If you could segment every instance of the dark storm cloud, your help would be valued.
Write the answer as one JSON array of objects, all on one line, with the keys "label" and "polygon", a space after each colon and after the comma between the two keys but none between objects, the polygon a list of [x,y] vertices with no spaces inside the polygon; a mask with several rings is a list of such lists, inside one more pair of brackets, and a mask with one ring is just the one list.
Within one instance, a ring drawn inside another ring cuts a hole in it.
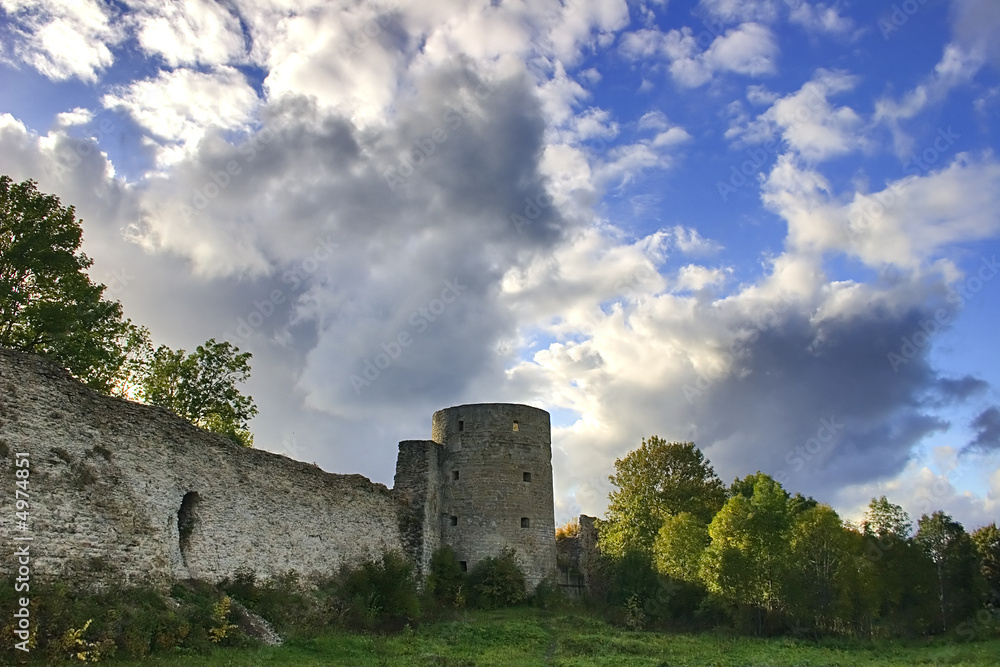
[{"label": "dark storm cloud", "polygon": [[[419,426],[433,410],[466,400],[472,383],[500,388],[504,373],[496,341],[514,334],[517,322],[499,300],[499,283],[507,270],[553,248],[563,238],[565,224],[547,198],[546,182],[537,168],[543,149],[544,120],[531,81],[522,74],[488,81],[462,60],[418,79],[383,125],[361,130],[344,117],[320,109],[309,98],[286,96],[267,105],[261,129],[239,141],[211,135],[200,143],[195,154],[149,182],[142,195],[146,216],[139,237],[182,258],[210,277],[203,299],[216,301],[212,321],[223,320],[226,337],[254,354],[255,375],[250,387],[261,405],[283,405],[282,415],[259,418],[262,446],[275,448],[278,442],[309,453],[330,470],[390,471],[395,439],[429,436]],[[277,421],[312,425],[292,432]],[[525,217],[529,224],[515,225],[514,215]],[[224,295],[224,305],[209,294]],[[333,423],[337,438],[327,436]],[[299,415],[288,412],[297,402]]]},{"label": "dark storm cloud", "polygon": [[1000,450],[1000,407],[993,406],[981,412],[970,424],[977,432],[976,438],[964,448],[962,452],[988,452]]},{"label": "dark storm cloud", "polygon": [[717,468],[731,477],[759,470],[775,475],[789,488],[831,501],[836,491],[845,486],[887,478],[899,473],[909,460],[913,446],[929,434],[947,429],[949,424],[929,412],[934,397],[959,395],[978,389],[978,381],[971,378],[949,379],[938,377],[927,357],[928,346],[920,349],[895,371],[887,355],[899,348],[903,339],[909,339],[935,308],[929,304],[901,315],[885,306],[815,324],[804,310],[791,309],[781,322],[760,332],[759,338],[740,352],[737,371],[713,385],[694,403],[697,441],[704,444]]}]

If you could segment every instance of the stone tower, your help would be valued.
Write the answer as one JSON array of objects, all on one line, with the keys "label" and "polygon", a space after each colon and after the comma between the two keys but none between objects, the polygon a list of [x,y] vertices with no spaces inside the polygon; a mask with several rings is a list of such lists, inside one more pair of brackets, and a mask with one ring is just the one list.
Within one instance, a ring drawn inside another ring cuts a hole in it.
[{"label": "stone tower", "polygon": [[530,590],[556,572],[550,421],[547,411],[519,404],[471,404],[436,411],[432,420],[432,441],[401,441],[396,477],[396,490],[408,497],[411,508],[404,538],[424,573],[434,550],[442,544],[452,546],[459,561],[471,570],[481,559],[499,555],[506,546],[514,549]]}]

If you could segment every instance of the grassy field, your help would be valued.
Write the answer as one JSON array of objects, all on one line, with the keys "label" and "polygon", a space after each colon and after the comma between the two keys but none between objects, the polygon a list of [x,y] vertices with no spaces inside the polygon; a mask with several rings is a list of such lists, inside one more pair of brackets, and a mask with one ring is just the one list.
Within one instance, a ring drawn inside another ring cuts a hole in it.
[{"label": "grassy field", "polygon": [[758,639],[705,634],[697,635],[634,632],[616,628],[582,613],[545,611],[521,608],[492,612],[470,612],[458,621],[430,623],[394,636],[360,635],[336,632],[312,640],[294,640],[279,648],[224,649],[207,656],[176,654],[148,658],[140,662],[114,661],[115,665],[268,666],[342,665],[359,666],[403,665],[408,666],[553,665],[748,666],[822,666],[1000,665],[1000,640],[957,644],[938,642],[897,642],[813,641],[788,639]]}]

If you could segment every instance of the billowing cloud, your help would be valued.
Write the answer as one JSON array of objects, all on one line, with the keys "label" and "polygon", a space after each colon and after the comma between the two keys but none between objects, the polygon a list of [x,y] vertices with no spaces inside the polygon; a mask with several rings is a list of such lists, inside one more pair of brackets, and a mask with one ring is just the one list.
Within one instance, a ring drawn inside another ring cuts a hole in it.
[{"label": "billowing cloud", "polygon": [[669,70],[674,80],[683,87],[698,87],[710,81],[717,72],[731,72],[753,77],[766,75],[774,73],[778,48],[770,29],[761,24],[751,22],[743,24],[715,37],[706,48],[699,45],[701,34],[697,35],[688,27],[664,33],[654,29],[646,29],[626,34],[621,43],[621,54],[630,59],[646,59],[656,56],[665,58],[669,64]]},{"label": "billowing cloud", "polygon": [[246,46],[238,15],[231,14],[224,5],[206,0],[183,0],[179,2],[159,2],[155,1],[133,2],[133,8],[140,10],[133,15],[139,44],[147,54],[160,56],[172,67],[198,65],[221,65],[237,63],[245,60]]},{"label": "billowing cloud", "polygon": [[210,131],[246,129],[253,119],[258,102],[256,93],[239,71],[230,67],[222,67],[210,73],[187,69],[160,72],[155,78],[136,81],[104,97],[103,102],[106,107],[123,110],[145,129],[153,140],[161,144],[163,150],[158,157],[160,164],[169,164],[179,159]]},{"label": "billowing cloud", "polygon": [[[828,98],[855,88],[857,78],[848,74],[821,69],[795,93],[774,100],[770,107],[755,119],[743,125],[736,124],[727,131],[727,137],[740,139],[745,144],[773,143],[779,139],[809,162],[824,160],[865,148],[869,143],[865,136],[863,119],[852,109],[845,106],[833,107]],[[767,100],[763,90],[755,88],[747,92],[751,102]]]},{"label": "billowing cloud", "polygon": [[86,81],[96,81],[99,73],[110,66],[114,60],[111,48],[123,38],[123,31],[115,24],[119,21],[113,10],[99,0],[1,0],[0,7],[8,16],[11,22],[8,28],[14,35],[14,56],[53,80],[63,80],[76,77]]}]

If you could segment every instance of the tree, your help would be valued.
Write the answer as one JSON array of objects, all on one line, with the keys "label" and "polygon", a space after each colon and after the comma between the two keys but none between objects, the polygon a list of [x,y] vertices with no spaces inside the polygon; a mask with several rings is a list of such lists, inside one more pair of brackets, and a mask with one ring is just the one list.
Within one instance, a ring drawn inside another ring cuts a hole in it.
[{"label": "tree", "polygon": [[980,564],[975,545],[960,523],[941,511],[936,511],[931,516],[923,515],[918,523],[919,528],[914,540],[934,565],[936,576],[935,587],[941,615],[941,629],[945,631],[957,621],[969,615],[978,605],[982,588],[979,573]]},{"label": "tree", "polygon": [[[799,512],[792,511],[793,520],[789,533],[791,568],[788,588],[791,608],[796,612],[798,622],[809,621],[824,629],[833,629],[838,618],[843,616],[841,603],[850,583],[850,577],[847,582],[844,575],[849,573],[852,539],[836,512],[828,505],[819,504]],[[789,505],[795,504],[797,500],[791,499]]]},{"label": "tree", "polygon": [[86,271],[94,262],[79,250],[82,240],[81,221],[76,219],[74,207],[63,207],[57,197],[39,193],[33,180],[16,183],[4,174],[0,179],[0,346],[41,355],[57,361],[87,385],[104,392],[109,392],[124,359],[122,347],[133,328],[131,322],[122,319],[121,303],[102,299],[105,285],[93,283]]},{"label": "tree", "polygon": [[981,561],[981,573],[985,582],[987,603],[995,609],[1000,608],[1000,531],[995,522],[978,529],[972,533],[971,537],[978,551]]},{"label": "tree", "polygon": [[700,583],[700,563],[704,552],[710,541],[707,525],[688,512],[683,512],[665,518],[654,544],[654,560],[657,571],[682,581]]},{"label": "tree", "polygon": [[864,561],[860,564],[866,580],[873,586],[873,612],[870,625],[873,633],[883,632],[893,634],[904,632],[922,631],[933,622],[933,597],[930,585],[933,580],[933,565],[923,551],[910,538],[912,523],[909,516],[901,507],[890,502],[883,496],[878,499],[872,498],[861,525],[864,542]]},{"label": "tree", "polygon": [[228,342],[216,342],[214,338],[199,346],[190,356],[182,349],[176,351],[161,345],[153,354],[139,392],[139,398],[148,403],[168,408],[180,416],[205,429],[226,435],[239,444],[252,447],[253,438],[247,423],[258,412],[252,397],[243,395],[235,385],[249,378],[251,352],[242,353]]},{"label": "tree", "polygon": [[778,482],[765,475],[755,475],[754,491],[749,497],[742,493],[732,496],[715,516],[708,528],[711,543],[705,552],[702,562],[701,575],[709,590],[741,603],[772,611],[785,607],[785,589],[789,567],[789,554],[788,531],[790,523],[787,494]]},{"label": "tree", "polygon": [[603,553],[621,558],[627,551],[634,550],[652,557],[654,543],[665,518],[685,511],[707,524],[726,501],[726,490],[709,463],[693,443],[669,443],[653,435],[649,440],[643,439],[640,447],[615,461],[615,473],[608,478],[619,489],[610,493],[606,522],[601,522],[599,543]]},{"label": "tree", "polygon": [[890,539],[902,541],[907,540],[912,529],[912,523],[908,514],[903,510],[901,506],[890,503],[884,495],[878,499],[872,498],[862,523],[863,532],[867,535],[884,539]]}]

